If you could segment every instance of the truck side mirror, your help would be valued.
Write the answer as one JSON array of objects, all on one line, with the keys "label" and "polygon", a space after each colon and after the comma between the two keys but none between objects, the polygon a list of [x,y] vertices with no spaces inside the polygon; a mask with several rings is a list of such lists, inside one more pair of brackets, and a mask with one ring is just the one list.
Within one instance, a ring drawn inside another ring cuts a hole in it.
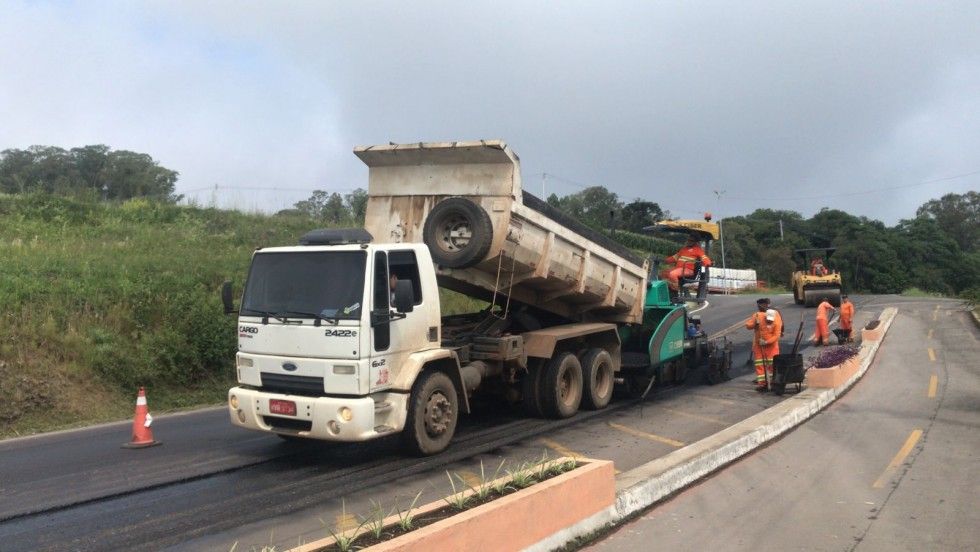
[{"label": "truck side mirror", "polygon": [[232,314],[237,312],[232,301],[232,281],[226,281],[222,283],[221,293],[221,297],[224,307],[224,314]]},{"label": "truck side mirror", "polygon": [[412,312],[414,307],[414,295],[412,282],[407,280],[400,280],[396,282],[394,306],[397,312],[402,313]]}]

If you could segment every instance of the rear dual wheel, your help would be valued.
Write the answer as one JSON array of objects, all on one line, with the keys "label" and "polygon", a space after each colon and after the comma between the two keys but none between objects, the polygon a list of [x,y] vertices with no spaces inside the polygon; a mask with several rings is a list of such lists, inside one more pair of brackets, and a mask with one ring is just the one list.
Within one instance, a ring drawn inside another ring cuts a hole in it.
[{"label": "rear dual wheel", "polygon": [[548,361],[541,376],[541,404],[544,416],[560,419],[570,417],[577,412],[582,401],[583,379],[582,367],[577,357],[571,352],[562,352]]},{"label": "rear dual wheel", "polygon": [[560,353],[545,362],[536,362],[530,365],[522,383],[523,406],[529,415],[560,419],[571,417],[581,408],[595,410],[605,408],[611,400],[615,385],[612,356],[600,347],[582,351],[581,360],[573,353],[568,351]]},{"label": "rear dual wheel", "polygon": [[582,408],[590,410],[598,410],[606,407],[612,398],[614,387],[613,361],[611,355],[605,350],[598,348],[588,350],[581,360],[583,379],[583,385]]}]

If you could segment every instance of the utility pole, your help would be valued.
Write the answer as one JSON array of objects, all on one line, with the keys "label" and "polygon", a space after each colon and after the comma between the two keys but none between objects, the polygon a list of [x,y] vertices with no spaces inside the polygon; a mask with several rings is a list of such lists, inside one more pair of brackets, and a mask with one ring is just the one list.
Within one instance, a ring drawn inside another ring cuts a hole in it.
[{"label": "utility pole", "polygon": [[782,241],[784,241],[783,224],[783,223],[782,219],[779,219],[780,239]]},{"label": "utility pole", "polygon": [[541,179],[541,199],[546,201],[547,200],[545,187],[545,183],[547,175],[545,172],[542,172]]},{"label": "utility pole", "polygon": [[[718,220],[720,236],[720,240],[722,259],[722,264],[723,272],[727,272],[726,267],[723,226],[723,217],[719,216]],[[727,190],[714,190],[714,193],[719,202],[719,208],[721,205],[721,197]],[[728,294],[728,289],[727,278],[725,278],[725,293]]]}]

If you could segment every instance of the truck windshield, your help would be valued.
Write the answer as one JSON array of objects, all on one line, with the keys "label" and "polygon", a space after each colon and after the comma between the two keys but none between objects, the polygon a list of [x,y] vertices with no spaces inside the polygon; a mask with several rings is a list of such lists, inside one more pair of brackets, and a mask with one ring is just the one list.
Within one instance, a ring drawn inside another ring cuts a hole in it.
[{"label": "truck windshield", "polygon": [[366,256],[365,251],[315,251],[311,252],[282,252],[256,253],[253,258],[246,286],[240,314],[248,316],[265,316],[310,318],[312,314],[325,319],[356,319],[360,317],[363,299]]}]

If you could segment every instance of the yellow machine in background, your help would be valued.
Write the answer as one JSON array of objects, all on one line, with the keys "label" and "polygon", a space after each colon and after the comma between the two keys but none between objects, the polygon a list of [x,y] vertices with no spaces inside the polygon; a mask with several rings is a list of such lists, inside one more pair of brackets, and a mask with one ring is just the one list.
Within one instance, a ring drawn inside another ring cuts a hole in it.
[{"label": "yellow machine in background", "polygon": [[801,269],[793,272],[791,282],[795,302],[810,307],[818,305],[823,299],[827,299],[834,307],[839,307],[841,302],[842,280],[840,273],[828,266],[826,262],[837,248],[813,248],[795,250],[795,256],[802,265]]}]

